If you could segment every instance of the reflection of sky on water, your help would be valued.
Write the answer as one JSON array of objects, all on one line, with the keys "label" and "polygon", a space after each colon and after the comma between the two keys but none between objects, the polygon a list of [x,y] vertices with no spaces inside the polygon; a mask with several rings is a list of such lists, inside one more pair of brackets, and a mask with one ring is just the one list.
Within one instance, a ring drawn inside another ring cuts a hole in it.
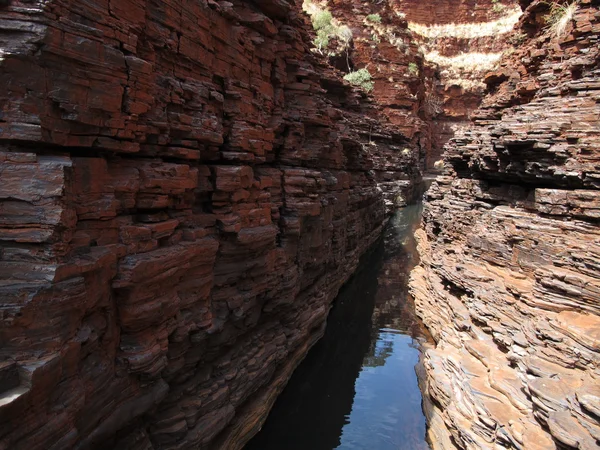
[{"label": "reflection of sky on water", "polygon": [[342,288],[329,317],[325,336],[317,343],[297,370],[275,405],[261,432],[248,445],[245,450],[330,450],[334,449],[413,450],[428,449],[425,439],[425,420],[421,406],[421,396],[414,367],[419,361],[419,342],[425,340],[425,332],[415,316],[413,307],[407,294],[408,273],[415,263],[416,251],[412,235],[420,219],[421,209],[418,205],[405,208],[393,216],[381,239],[370,254],[362,260],[359,272]]},{"label": "reflection of sky on water", "polygon": [[[413,338],[395,331],[383,329],[380,333],[375,349],[375,355],[365,357],[364,365],[355,384],[356,392],[352,409],[342,432],[340,449],[397,449],[416,450],[429,448],[424,441],[425,431],[425,421],[421,408],[421,397],[414,369],[419,359],[419,351],[413,343]],[[365,446],[367,436],[369,448]]]}]

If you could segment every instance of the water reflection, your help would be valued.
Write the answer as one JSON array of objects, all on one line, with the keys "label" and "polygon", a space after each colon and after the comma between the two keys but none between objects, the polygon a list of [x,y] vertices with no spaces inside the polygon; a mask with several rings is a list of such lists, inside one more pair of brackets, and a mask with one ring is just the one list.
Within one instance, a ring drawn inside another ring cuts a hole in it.
[{"label": "water reflection", "polygon": [[381,239],[371,253],[362,261],[360,270],[342,289],[330,314],[325,335],[315,346],[295,372],[287,387],[278,399],[261,432],[246,446],[246,450],[268,450],[395,449],[419,450],[429,448],[425,442],[425,420],[421,406],[421,397],[414,368],[419,359],[419,342],[425,339],[425,332],[414,314],[414,310],[407,296],[407,280],[410,269],[415,264],[416,252],[412,235],[420,220],[421,208],[419,204],[401,209],[393,216]]}]

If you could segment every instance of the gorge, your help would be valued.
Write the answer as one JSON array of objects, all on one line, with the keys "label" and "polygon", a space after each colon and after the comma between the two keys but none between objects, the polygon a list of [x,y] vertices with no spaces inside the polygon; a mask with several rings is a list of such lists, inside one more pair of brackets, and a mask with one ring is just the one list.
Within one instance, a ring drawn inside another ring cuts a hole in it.
[{"label": "gorge", "polygon": [[428,444],[434,449],[595,449],[600,440],[600,1],[564,3],[535,0],[401,0],[302,2],[298,0],[0,0],[0,243],[0,449],[241,449],[258,432],[297,366],[325,332],[328,314],[340,290],[370,253],[380,249],[390,214],[420,198],[423,175],[434,171],[437,177],[425,195],[422,227],[415,232],[419,261],[396,288],[412,293],[415,313],[434,339],[424,342],[420,376]]}]

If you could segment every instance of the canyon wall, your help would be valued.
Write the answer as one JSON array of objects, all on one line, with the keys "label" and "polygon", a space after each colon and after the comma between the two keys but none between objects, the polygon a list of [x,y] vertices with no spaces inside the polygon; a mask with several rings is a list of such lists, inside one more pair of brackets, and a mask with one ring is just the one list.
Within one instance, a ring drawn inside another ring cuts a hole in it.
[{"label": "canyon wall", "polygon": [[393,170],[407,190],[418,173],[416,152],[400,152],[408,139],[356,90],[311,54],[307,23],[296,1],[137,0],[12,0],[0,2],[0,145],[0,449],[118,448],[129,449],[239,448],[256,431],[296,365],[322,333],[331,301],[356,267],[360,256],[379,235],[385,218],[383,197],[372,168],[379,154],[399,153]]},{"label": "canyon wall", "polygon": [[505,448],[530,450],[560,448],[597,449],[600,441],[600,6],[597,0],[581,0],[568,10],[552,10],[546,1],[523,2],[524,13],[512,38],[523,43],[505,56],[497,69],[484,78],[490,93],[473,117],[472,124],[446,147],[445,172],[427,193],[423,229],[417,233],[421,263],[411,274],[411,288],[418,312],[437,342],[425,355],[427,391],[433,402],[428,410],[429,436],[434,449],[474,449]]},{"label": "canyon wall", "polygon": [[[321,2],[308,1],[309,7],[330,10],[339,26],[348,27],[351,37],[346,44],[335,39],[321,51],[329,56],[330,62],[345,73],[366,67],[374,81],[373,96],[382,114],[401,130],[409,145],[405,145],[404,151],[418,151],[422,170],[432,171],[436,161],[440,160],[444,144],[469,123],[469,116],[478,108],[485,93],[484,75],[497,64],[504,51],[511,47],[507,37],[523,12],[515,0],[489,0],[477,2],[470,0],[440,0],[433,2],[406,0],[392,0],[372,2],[352,2],[341,0],[330,0]],[[402,202],[396,201],[399,177],[394,173],[399,151],[384,153],[375,160],[374,171],[390,206],[405,206]]]},{"label": "canyon wall", "polygon": [[382,189],[388,212],[407,205],[415,193],[411,188],[413,175],[406,177],[405,158],[419,160],[419,168],[423,169],[425,156],[428,147],[427,134],[422,132],[427,125],[421,117],[421,104],[424,88],[419,69],[422,65],[422,57],[404,19],[398,16],[388,1],[374,2],[357,2],[342,0],[331,0],[312,4],[330,12],[339,26],[348,27],[351,37],[345,46],[332,39],[328,48],[322,51],[328,55],[330,63],[346,74],[361,69],[367,69],[373,83],[372,95],[379,113],[389,121],[400,134],[395,139],[396,145],[388,148],[382,148],[373,152],[373,170],[378,186]]},{"label": "canyon wall", "polygon": [[409,0],[390,0],[393,9],[403,14],[414,39],[424,54],[423,81],[425,85],[421,108],[422,114],[427,123],[424,132],[430,143],[426,153],[425,169],[432,170],[436,161],[440,160],[444,144],[468,124],[470,115],[478,108],[485,93],[484,74],[496,65],[502,54],[510,45],[506,37],[521,16],[521,9],[515,0],[488,0],[484,1],[462,0],[440,0],[433,2]]}]

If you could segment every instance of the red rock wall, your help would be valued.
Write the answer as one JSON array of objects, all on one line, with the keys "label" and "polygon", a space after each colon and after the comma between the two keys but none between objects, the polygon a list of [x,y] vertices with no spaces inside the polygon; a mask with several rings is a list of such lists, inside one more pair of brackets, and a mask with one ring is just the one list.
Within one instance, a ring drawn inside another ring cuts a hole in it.
[{"label": "red rock wall", "polygon": [[[388,0],[395,11],[403,13],[408,21],[429,25],[484,22],[489,20],[490,15],[493,14],[491,1],[471,0],[434,0],[430,1],[412,0]],[[512,6],[514,2],[506,0],[497,2],[507,6]]]},{"label": "red rock wall", "polygon": [[486,72],[492,68],[484,56],[501,53],[509,48],[506,38],[510,27],[506,23],[513,24],[518,17],[519,9],[515,1],[479,0],[437,0],[428,2],[409,0],[389,0],[390,9],[406,18],[412,33],[411,39],[419,45],[424,55],[424,94],[421,99],[421,115],[427,125],[422,127],[423,140],[428,142],[425,153],[424,167],[426,171],[434,170],[435,162],[441,160],[444,145],[460,130],[479,106],[485,90],[482,80]]},{"label": "red rock wall", "polygon": [[[127,449],[239,448],[256,430],[295,366],[322,332],[331,300],[356,267],[359,257],[379,235],[384,218],[383,201],[372,172],[372,153],[391,147],[398,133],[332,72],[310,55],[299,6],[283,0],[216,2],[211,0],[13,1],[0,6],[0,139],[0,449],[118,448]],[[414,175],[415,158],[403,158],[408,183]]]},{"label": "red rock wall", "polygon": [[[382,147],[374,147],[370,152],[373,156],[373,169],[378,185],[382,190],[389,211],[406,205],[411,199],[411,189],[407,190],[416,174],[406,174],[407,161],[418,160],[419,166],[415,168],[415,172],[420,172],[423,168],[424,153],[428,143],[424,138],[422,131],[425,125],[420,116],[420,101],[423,91],[423,82],[418,70],[414,72],[409,69],[409,65],[422,66],[422,58],[419,54],[417,45],[411,38],[406,21],[398,18],[386,2],[350,2],[342,0],[330,0],[325,5],[339,23],[350,28],[353,37],[348,48],[344,54],[330,58],[345,72],[366,68],[369,72],[374,85],[371,93],[378,112],[392,124],[397,133],[393,138],[394,146]],[[374,14],[379,15],[381,23],[370,21],[367,17]],[[370,136],[374,136],[380,131],[374,128]]]},{"label": "red rock wall", "polygon": [[426,354],[427,392],[434,401],[429,414],[429,436],[435,449],[487,449],[491,448],[542,449],[596,449],[600,440],[600,270],[600,80],[600,5],[597,1],[581,0],[562,36],[550,35],[545,28],[549,5],[541,0],[530,3],[517,30],[528,39],[505,58],[498,70],[485,77],[490,91],[468,129],[450,141],[445,158],[446,170],[427,194],[423,230],[418,233],[421,264],[411,273],[411,287],[418,311],[437,342]]}]

